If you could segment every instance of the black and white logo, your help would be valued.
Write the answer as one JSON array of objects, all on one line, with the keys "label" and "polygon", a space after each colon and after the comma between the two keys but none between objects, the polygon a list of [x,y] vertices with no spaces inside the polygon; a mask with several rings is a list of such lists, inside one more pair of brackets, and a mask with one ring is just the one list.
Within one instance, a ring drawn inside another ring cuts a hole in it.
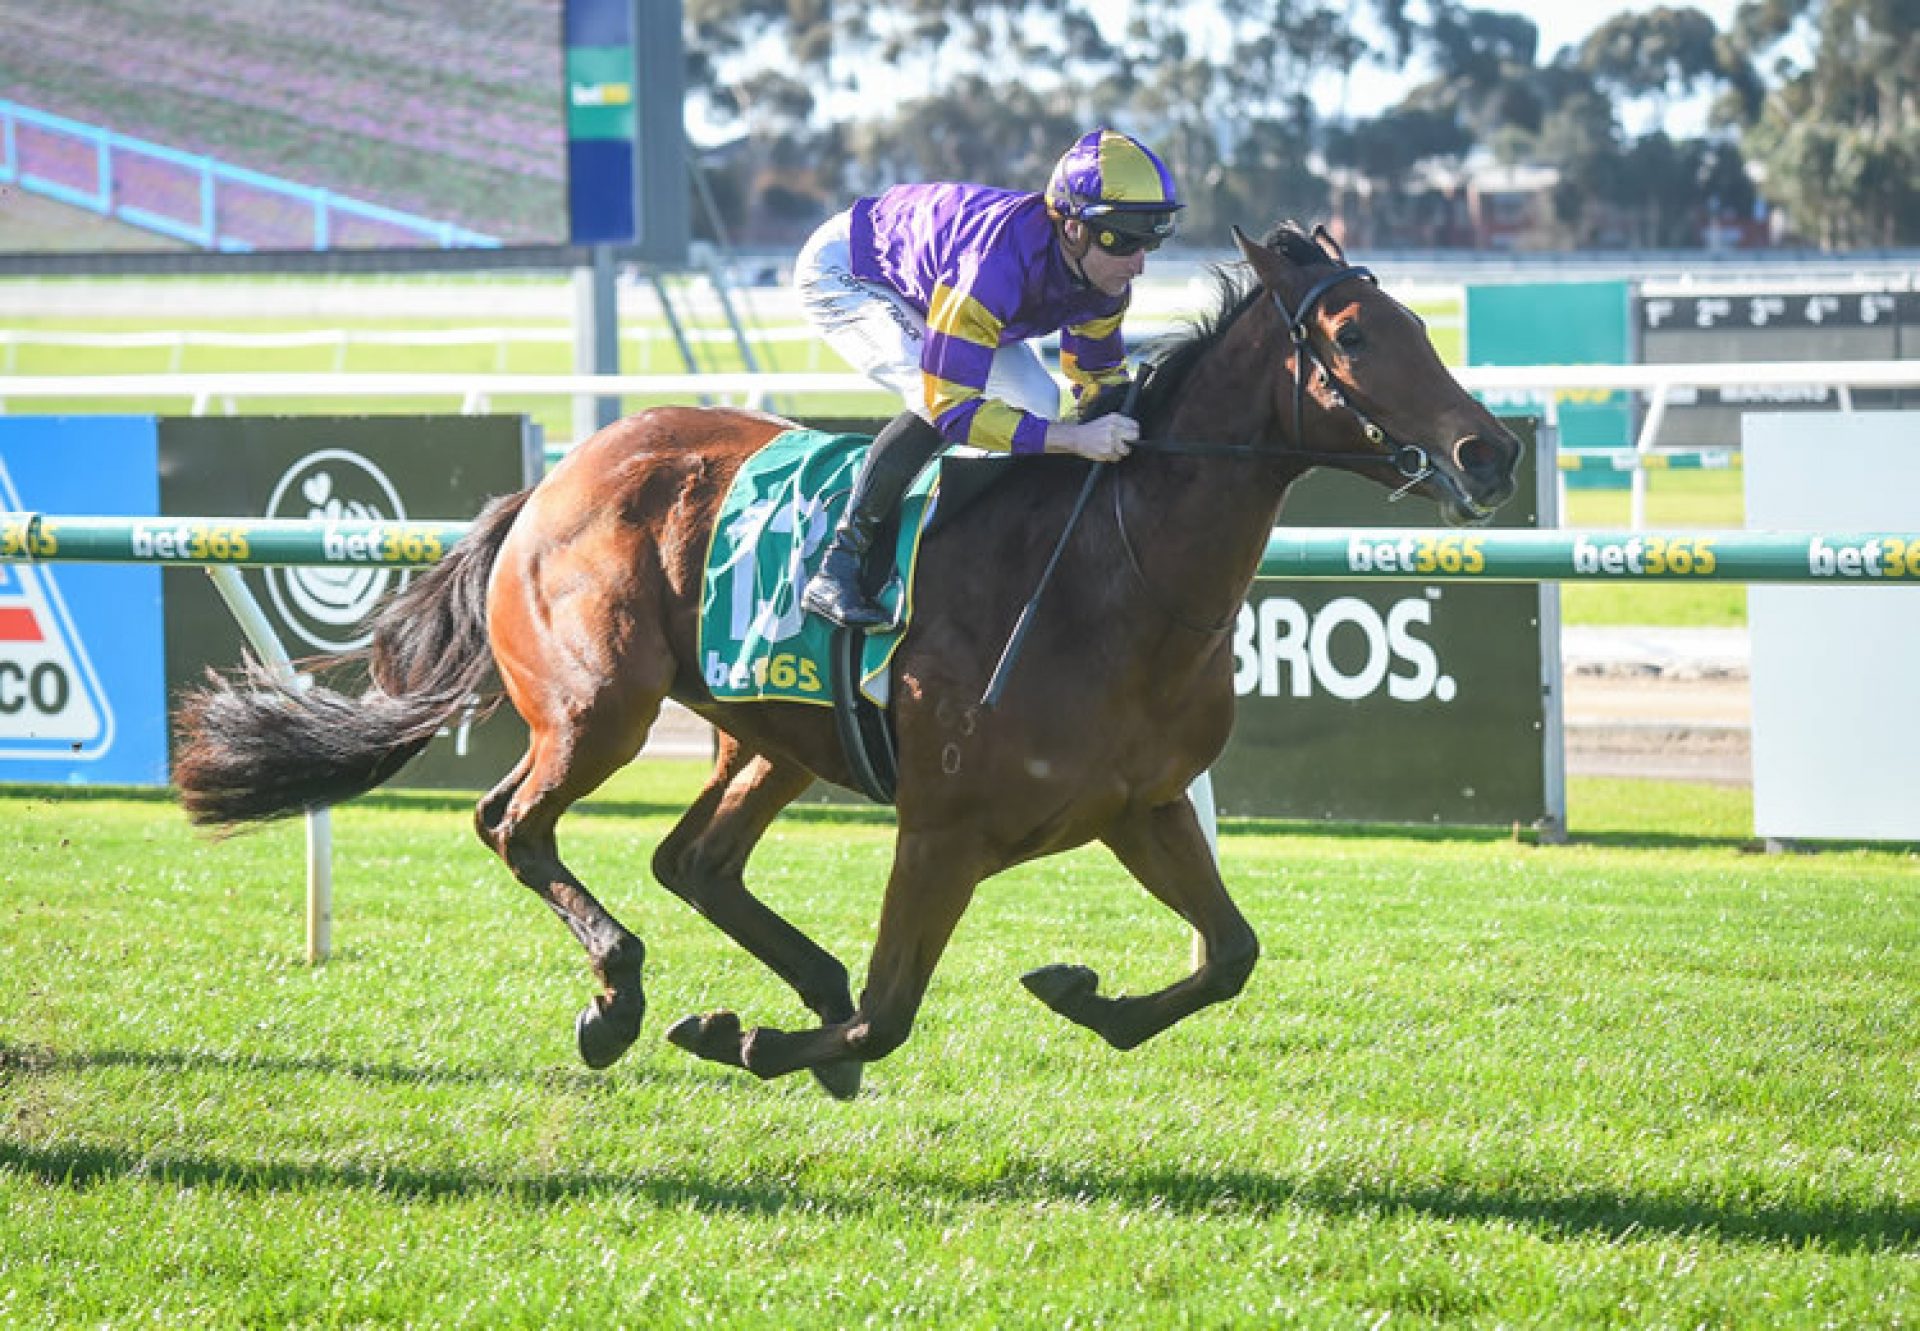
[{"label": "black and white logo", "polygon": [[[268,568],[265,575],[270,596],[285,625],[308,645],[331,654],[364,646],[372,638],[362,622],[384,595],[405,585],[410,575],[406,569],[314,566]],[[267,507],[267,518],[317,521],[403,521],[407,515],[396,488],[378,466],[362,455],[345,449],[321,449],[296,461],[276,483]]]}]

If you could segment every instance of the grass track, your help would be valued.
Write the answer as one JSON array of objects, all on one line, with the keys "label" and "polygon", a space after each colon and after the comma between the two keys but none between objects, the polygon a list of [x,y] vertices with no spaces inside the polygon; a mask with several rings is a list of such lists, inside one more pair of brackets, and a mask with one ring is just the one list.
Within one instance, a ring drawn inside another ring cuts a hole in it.
[{"label": "grass track", "polygon": [[[1543,849],[1489,834],[1228,824],[1221,848],[1228,878],[1268,949],[1245,995],[1124,1056],[1028,1000],[1014,977],[1049,960],[1085,960],[1118,989],[1162,983],[1184,966],[1185,935],[1098,851],[1040,862],[986,885],[951,948],[912,1043],[872,1071],[860,1101],[835,1106],[801,1078],[767,1084],[687,1059],[657,1037],[682,1012],[723,1005],[775,1024],[801,1020],[794,999],[645,876],[645,857],[699,780],[695,764],[640,765],[562,829],[572,863],[649,942],[652,1013],[635,1053],[604,1076],[574,1063],[569,1025],[590,987],[575,944],[472,840],[463,800],[421,795],[369,800],[337,814],[337,960],[317,972],[299,965],[299,831],[288,827],[209,846],[161,799],[37,790],[0,798],[0,1316],[8,1325],[1034,1325],[1909,1325],[1920,1319],[1920,1168],[1913,1070],[1920,1062],[1920,881],[1911,848],[1845,848],[1790,858],[1750,852],[1744,791],[1576,780],[1573,846]],[[781,820],[756,864],[758,888],[859,972],[888,856],[888,821],[867,812],[814,808]]]}]

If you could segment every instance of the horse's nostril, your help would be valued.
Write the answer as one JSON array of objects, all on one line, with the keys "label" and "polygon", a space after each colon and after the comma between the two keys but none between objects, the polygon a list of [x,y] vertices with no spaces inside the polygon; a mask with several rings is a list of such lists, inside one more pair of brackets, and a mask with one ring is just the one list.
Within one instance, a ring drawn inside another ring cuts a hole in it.
[{"label": "horse's nostril", "polygon": [[1456,441],[1453,450],[1453,457],[1457,466],[1464,472],[1477,475],[1497,472],[1501,464],[1501,452],[1498,447],[1477,435],[1468,435]]}]

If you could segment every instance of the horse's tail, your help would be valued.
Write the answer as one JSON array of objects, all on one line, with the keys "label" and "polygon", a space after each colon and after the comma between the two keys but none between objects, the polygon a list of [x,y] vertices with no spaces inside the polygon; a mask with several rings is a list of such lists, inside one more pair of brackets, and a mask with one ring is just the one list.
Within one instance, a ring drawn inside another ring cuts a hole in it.
[{"label": "horse's tail", "polygon": [[370,646],[329,665],[365,660],[370,682],[358,698],[327,687],[291,688],[250,658],[233,679],[209,671],[208,684],[184,696],[177,711],[173,780],[192,823],[224,827],[271,820],[336,804],[380,786],[425,746],[448,718],[467,705],[494,665],[484,617],[488,577],[501,546],[531,490],[492,501],[446,558],[385,603],[375,616]]}]

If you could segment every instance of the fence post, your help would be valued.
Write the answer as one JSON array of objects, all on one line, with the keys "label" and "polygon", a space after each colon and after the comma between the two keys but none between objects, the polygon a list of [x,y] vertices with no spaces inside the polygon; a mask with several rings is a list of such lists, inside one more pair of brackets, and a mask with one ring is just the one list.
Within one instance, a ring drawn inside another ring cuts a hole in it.
[{"label": "fence post", "polygon": [[1644,530],[1646,525],[1646,488],[1649,469],[1644,465],[1657,440],[1667,410],[1671,385],[1663,381],[1650,389],[1651,403],[1635,446],[1634,467],[1630,475],[1631,510],[1629,525],[1633,530]]},{"label": "fence post", "polygon": [[[332,916],[331,827],[329,810],[323,809],[306,814],[307,897],[306,902],[307,962],[318,966],[330,957]],[[310,687],[311,680],[298,674],[245,583],[239,568],[228,565],[209,565],[207,573],[251,645],[278,680],[291,688]]]}]

